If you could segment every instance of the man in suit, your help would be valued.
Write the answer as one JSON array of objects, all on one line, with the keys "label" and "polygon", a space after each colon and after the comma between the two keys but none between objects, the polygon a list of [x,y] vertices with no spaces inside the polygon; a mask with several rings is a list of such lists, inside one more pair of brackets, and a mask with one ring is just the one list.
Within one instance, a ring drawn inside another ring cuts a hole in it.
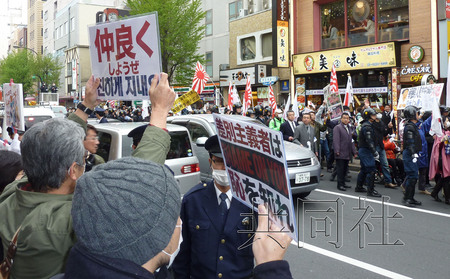
[{"label": "man in suit", "polygon": [[356,149],[353,142],[352,137],[354,130],[349,124],[350,118],[349,114],[344,112],[341,116],[341,123],[335,126],[333,130],[333,146],[336,162],[337,184],[337,188],[342,191],[346,191],[346,188],[352,188],[349,186],[345,185],[345,177],[347,173],[349,161],[352,156],[356,157]]},{"label": "man in suit", "polygon": [[309,112],[303,112],[302,118],[302,122],[296,127],[294,135],[294,140],[293,142],[310,149],[312,151],[313,151],[316,156],[318,156],[318,151],[316,147],[315,140],[316,142],[315,136],[315,132],[314,127],[310,126],[311,121],[311,117]]},{"label": "man in suit", "polygon": [[387,128],[387,132],[390,134],[392,134],[396,132],[395,116],[391,118],[391,109],[390,105],[385,105],[384,108],[384,113],[383,111],[381,120]]},{"label": "man in suit", "polygon": [[209,162],[213,171],[213,181],[207,184],[200,184],[192,188],[183,198],[180,217],[182,221],[182,236],[183,240],[180,251],[173,264],[173,270],[176,278],[247,278],[251,276],[253,267],[253,255],[251,246],[242,248],[254,234],[239,233],[238,230],[252,230],[253,218],[241,216],[242,213],[251,213],[250,209],[232,197],[229,183],[217,136],[212,136],[206,141],[205,146],[210,156]]},{"label": "man in suit", "polygon": [[95,109],[95,114],[97,118],[99,121],[99,123],[108,123],[108,121],[105,117],[105,110],[101,108],[97,107]]},{"label": "man in suit", "polygon": [[294,111],[290,110],[287,112],[287,116],[288,120],[282,124],[281,123],[280,130],[283,135],[283,139],[286,141],[294,142],[294,135],[296,126],[297,128],[297,123],[293,120],[295,120],[295,115]]}]

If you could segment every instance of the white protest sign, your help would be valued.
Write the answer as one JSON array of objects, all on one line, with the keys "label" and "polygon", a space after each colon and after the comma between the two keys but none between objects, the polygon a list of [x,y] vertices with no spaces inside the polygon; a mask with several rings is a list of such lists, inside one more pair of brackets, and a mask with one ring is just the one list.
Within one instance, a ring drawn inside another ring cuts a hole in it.
[{"label": "white protest sign", "polygon": [[445,84],[439,83],[441,84],[433,84],[414,87],[408,88],[403,88],[401,91],[400,96],[398,100],[398,104],[397,108],[401,110],[410,105],[415,106],[421,108],[426,111],[431,111],[435,105],[439,103],[444,85]]},{"label": "white protest sign", "polygon": [[330,87],[330,85],[327,85],[324,89],[323,87],[324,99],[325,99],[328,106],[328,110],[331,112],[331,117],[330,115],[331,120],[341,119],[340,118],[343,112],[342,103],[339,93],[331,92]]},{"label": "white protest sign", "polygon": [[243,120],[238,120],[232,116],[213,114],[224,160],[234,198],[248,206],[257,210],[257,205],[261,203],[267,203],[269,207],[269,217],[281,228],[297,241],[297,227],[295,221],[295,214],[292,197],[283,138],[281,132],[272,130],[265,126]]},{"label": "white protest sign", "polygon": [[5,107],[5,121],[4,127],[13,127],[21,130],[25,130],[25,126],[23,110],[23,93],[22,84],[18,84],[12,83],[14,84],[5,83],[3,86],[3,92]]},{"label": "white protest sign", "polygon": [[101,79],[99,89],[99,98],[107,100],[139,100],[148,99],[148,93],[153,75],[161,73],[161,62],[160,43],[158,19],[156,13],[152,13],[145,16],[96,25],[89,27],[90,52],[92,72],[94,76]]}]

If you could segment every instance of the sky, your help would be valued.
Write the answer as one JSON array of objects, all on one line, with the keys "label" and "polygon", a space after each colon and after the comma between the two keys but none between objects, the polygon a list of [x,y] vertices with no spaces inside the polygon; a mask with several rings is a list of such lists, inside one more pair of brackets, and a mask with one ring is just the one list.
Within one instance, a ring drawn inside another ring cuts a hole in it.
[{"label": "sky", "polygon": [[[2,8],[0,10],[0,58],[6,57],[8,46],[9,38],[11,35],[11,29],[9,24],[27,24],[27,0],[0,0]],[[3,5],[6,4],[6,8],[5,9]],[[19,10],[23,7],[23,11]]]}]

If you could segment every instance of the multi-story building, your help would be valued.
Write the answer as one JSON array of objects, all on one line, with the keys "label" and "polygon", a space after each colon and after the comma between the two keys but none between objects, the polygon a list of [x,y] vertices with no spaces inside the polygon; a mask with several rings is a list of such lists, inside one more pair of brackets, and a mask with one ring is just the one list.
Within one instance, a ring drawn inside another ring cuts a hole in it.
[{"label": "multi-story building", "polygon": [[[8,33],[7,36],[8,40],[3,40],[0,44],[1,51],[0,52],[0,57],[4,54],[3,51],[7,51],[8,53],[14,49],[14,47],[27,47],[27,0],[6,0],[6,8],[1,10],[7,13],[5,15],[1,14],[1,20],[0,20],[3,24],[0,28],[2,29],[0,33]],[[6,44],[6,47],[2,46]]]},{"label": "multi-story building", "polygon": [[28,20],[27,29],[28,27],[27,46],[28,48],[34,50],[36,53],[43,54],[43,4],[47,1],[41,0],[29,0],[28,5]]},{"label": "multi-story building", "polygon": [[330,73],[333,63],[336,67],[340,92],[344,94],[348,75],[351,76],[357,103],[367,98],[379,105],[396,103],[400,88],[419,85],[424,74],[432,74],[436,79],[440,79],[437,10],[436,1],[404,0],[393,1],[387,0],[301,0],[294,2],[294,43],[293,68],[297,92],[303,95],[302,100],[320,104],[323,99],[323,89],[330,81]]},{"label": "multi-story building", "polygon": [[88,26],[96,23],[96,14],[106,9],[123,5],[123,1],[119,0],[61,0],[57,1],[48,1],[44,6],[43,14],[44,22],[44,52],[53,55],[59,59],[60,63],[64,66],[60,80],[59,94],[61,100],[70,101],[81,97],[84,85],[91,75],[91,69],[89,49]]},{"label": "multi-story building", "polygon": [[27,46],[27,28],[22,26],[17,26],[12,33],[9,40],[8,48],[8,52],[13,50],[15,48],[26,48]]},{"label": "multi-story building", "polygon": [[[228,3],[229,38],[229,63],[230,69],[220,69],[220,85],[227,98],[229,83],[235,84],[242,101],[243,94],[245,89],[247,76],[250,76],[253,97],[252,105],[269,105],[269,87],[263,84],[261,78],[272,76],[279,81],[272,85],[278,103],[282,103],[288,98],[290,73],[289,64],[289,39],[288,24],[289,18],[288,1],[282,0],[275,1],[269,0],[239,0]],[[282,9],[282,18],[279,16]]]}]

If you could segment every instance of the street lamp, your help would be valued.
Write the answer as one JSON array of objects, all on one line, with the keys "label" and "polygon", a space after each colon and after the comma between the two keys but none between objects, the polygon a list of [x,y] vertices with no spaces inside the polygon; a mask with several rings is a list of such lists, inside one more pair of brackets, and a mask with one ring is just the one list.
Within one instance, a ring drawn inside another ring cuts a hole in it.
[{"label": "street lamp", "polygon": [[[20,46],[14,45],[13,48],[18,49],[22,48],[33,52],[37,56],[39,55],[35,50],[27,47]],[[40,97],[41,94],[39,93],[42,93],[40,89],[41,84],[43,84],[42,78],[38,75],[35,75],[39,77],[40,81],[40,83],[38,80],[38,91]]]}]

